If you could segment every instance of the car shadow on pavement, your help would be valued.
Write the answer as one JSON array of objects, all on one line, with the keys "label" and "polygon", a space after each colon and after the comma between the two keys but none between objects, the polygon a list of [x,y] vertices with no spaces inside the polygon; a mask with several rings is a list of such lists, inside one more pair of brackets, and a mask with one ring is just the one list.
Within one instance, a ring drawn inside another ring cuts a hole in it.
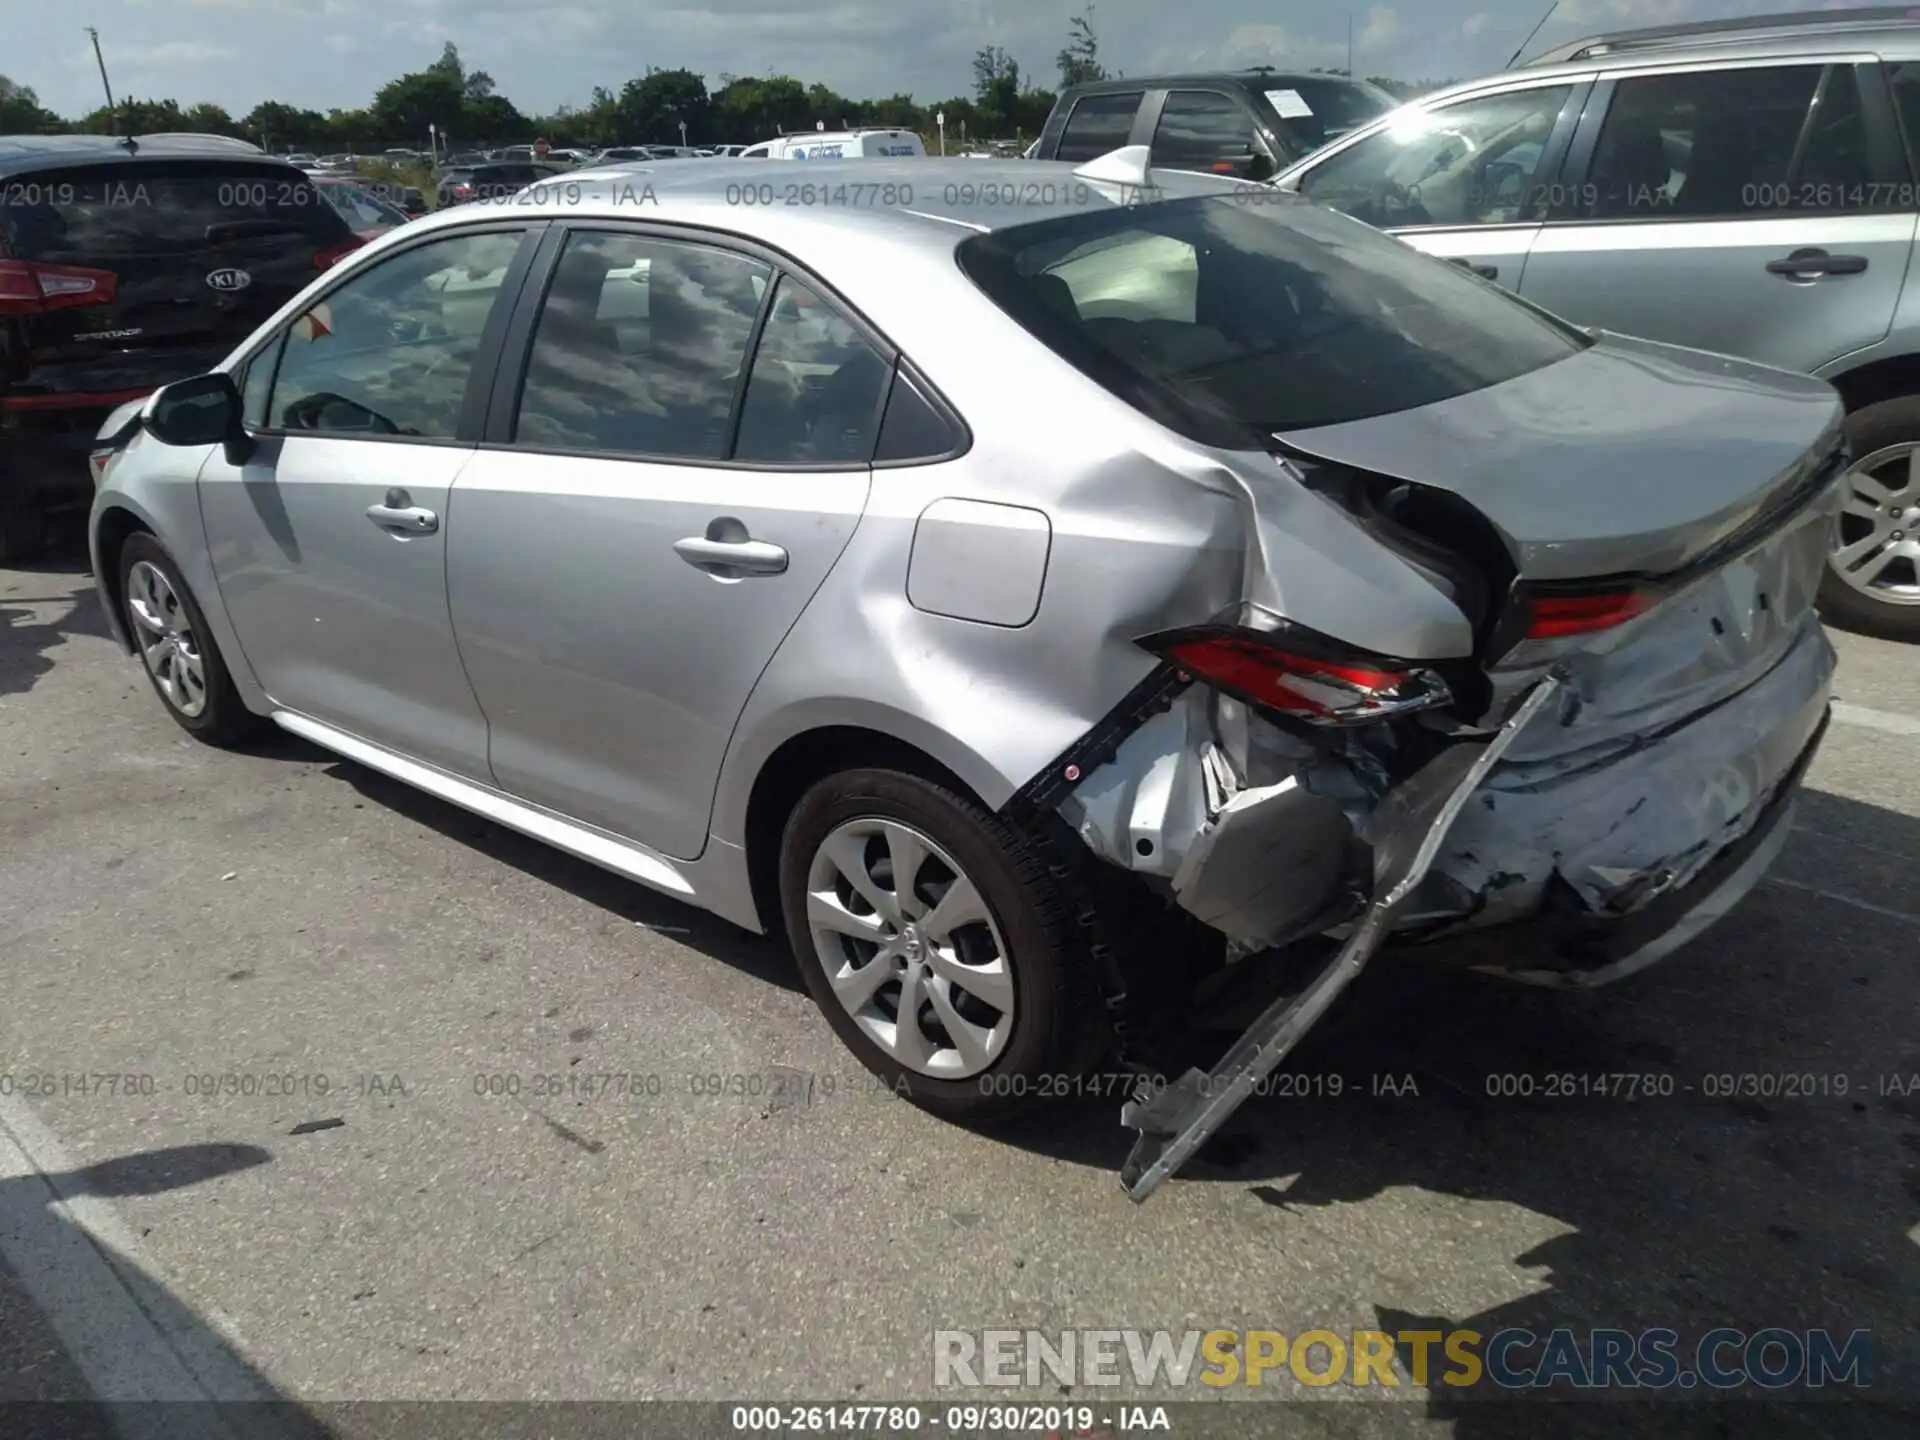
[{"label": "car shadow on pavement", "polygon": [[804,988],[784,943],[754,935],[700,909],[680,902],[354,762],[345,761],[292,736],[274,736],[255,747],[257,753],[327,762],[328,773],[348,783],[369,802],[403,815],[504,865],[525,873],[634,924],[662,932],[757,979],[800,993]]},{"label": "car shadow on pavement", "polygon": [[[1374,1306],[1381,1330],[1571,1331],[1675,1329],[1685,1348],[1714,1328],[1828,1330],[1842,1346],[1854,1330],[1870,1331],[1868,1388],[1784,1392],[1813,1406],[1709,1423],[1697,1404],[1557,1404],[1551,1417],[1492,1388],[1430,1388],[1429,1418],[1451,1421],[1456,1440],[1541,1434],[1574,1437],[1685,1434],[1920,1435],[1920,992],[1920,936],[1908,879],[1920,863],[1920,820],[1809,790],[1775,877],[1704,938],[1644,976],[1586,996],[1507,987],[1397,960],[1378,962],[1290,1058],[1269,1094],[1251,1101],[1173,1184],[1237,1185],[1273,1213],[1276,1245],[1301,1222],[1355,1232],[1346,1208],[1368,1202],[1377,1217]],[[1117,1169],[1132,1137],[1111,1099],[1082,1102],[995,1133],[1009,1142],[1092,1166]],[[1469,1283],[1521,1297],[1449,1316],[1411,1314],[1410,1298]],[[1438,1196],[1449,1234],[1394,1241],[1399,1191]],[[1487,1237],[1513,1233],[1515,1208],[1541,1241],[1515,1255]],[[1872,837],[1880,870],[1836,859],[1851,836]],[[1829,891],[1792,880],[1793,874],[1846,877]]]},{"label": "car shadow on pavement", "polygon": [[89,571],[84,528],[75,536],[61,530],[42,557],[32,562],[7,567],[15,580],[0,597],[0,696],[28,691],[55,665],[49,653],[74,635],[108,636],[110,632],[97,594],[91,584],[74,593],[41,593],[32,586],[33,576],[81,576]]},{"label": "car shadow on pavement", "polygon": [[58,1174],[31,1171],[0,1180],[0,1432],[10,1440],[194,1440],[238,1434],[272,1440],[326,1440],[331,1431],[246,1362],[209,1322],[116,1244],[94,1209],[79,1221],[75,1213],[92,1202],[164,1193],[270,1162],[269,1151],[246,1144],[205,1143],[134,1153]]}]

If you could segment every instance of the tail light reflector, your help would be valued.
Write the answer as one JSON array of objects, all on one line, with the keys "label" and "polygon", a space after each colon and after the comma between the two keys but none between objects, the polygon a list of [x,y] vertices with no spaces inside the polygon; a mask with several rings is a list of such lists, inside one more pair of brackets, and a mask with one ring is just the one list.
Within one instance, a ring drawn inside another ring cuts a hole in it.
[{"label": "tail light reflector", "polygon": [[107,270],[15,260],[0,260],[0,314],[39,314],[62,309],[96,305],[111,302],[117,294],[117,274]]},{"label": "tail light reflector", "polygon": [[1206,683],[1249,702],[1316,724],[1335,726],[1362,724],[1440,704],[1452,698],[1444,681],[1429,671],[1368,658],[1337,659],[1298,653],[1253,631],[1184,632],[1142,641],[1143,645]]},{"label": "tail light reflector", "polygon": [[1646,612],[1657,602],[1658,595],[1630,588],[1581,594],[1537,595],[1530,600],[1530,618],[1526,638],[1530,640],[1553,639],[1595,633],[1613,628]]},{"label": "tail light reflector", "polygon": [[314,255],[314,265],[317,270],[326,270],[366,243],[360,236],[353,236],[346,242],[317,251]]}]

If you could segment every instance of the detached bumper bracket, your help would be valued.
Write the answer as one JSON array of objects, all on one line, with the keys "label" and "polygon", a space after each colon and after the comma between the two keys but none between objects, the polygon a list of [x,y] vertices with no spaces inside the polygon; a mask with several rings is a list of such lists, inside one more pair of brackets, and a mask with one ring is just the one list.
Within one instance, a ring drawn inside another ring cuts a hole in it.
[{"label": "detached bumper bracket", "polygon": [[1329,964],[1298,994],[1280,998],[1258,1017],[1211,1073],[1190,1069],[1179,1081],[1155,1094],[1137,1094],[1122,1110],[1122,1124],[1140,1133],[1121,1171],[1122,1186],[1136,1203],[1143,1202],[1205,1143],[1291,1051],[1381,948],[1403,903],[1425,877],[1460,810],[1515,739],[1561,688],[1557,673],[1541,680],[1497,733],[1483,745],[1459,745],[1444,752],[1391,793],[1362,831],[1373,852],[1373,900]]}]

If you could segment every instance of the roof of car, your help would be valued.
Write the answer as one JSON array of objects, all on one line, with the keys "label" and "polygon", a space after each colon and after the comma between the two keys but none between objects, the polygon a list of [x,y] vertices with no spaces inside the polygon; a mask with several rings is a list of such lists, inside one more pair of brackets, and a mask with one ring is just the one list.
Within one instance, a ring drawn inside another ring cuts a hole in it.
[{"label": "roof of car", "polygon": [[1838,45],[1906,56],[1920,55],[1920,7],[1904,6],[1778,13],[1650,27],[1590,35],[1549,48],[1521,67],[1528,71],[1577,63],[1590,69],[1719,58],[1760,57],[1832,50]]},{"label": "roof of car", "polygon": [[[967,235],[1130,204],[1144,199],[1140,191],[1085,180],[1057,162],[1014,160],[998,162],[989,176],[976,161],[920,156],[808,162],[803,176],[792,160],[719,159],[621,163],[562,173],[522,191],[512,213],[529,219],[586,216],[674,222],[736,232],[777,245],[787,236],[859,229],[893,242],[951,248]],[[1266,187],[1201,172],[1152,171],[1153,198],[1173,199],[1258,191],[1263,202],[1284,206],[1298,199]],[[742,195],[804,182],[811,196],[805,203],[756,205]],[[457,207],[434,213],[421,223],[434,228],[475,220]]]},{"label": "roof of car", "polygon": [[1202,84],[1233,86],[1257,91],[1294,85],[1318,83],[1350,85],[1357,88],[1371,88],[1367,82],[1350,76],[1319,72],[1257,68],[1234,71],[1187,72],[1144,76],[1129,76],[1081,83],[1065,87],[1059,92],[1062,96],[1104,92],[1129,92],[1143,89]]},{"label": "roof of car", "polygon": [[169,158],[219,159],[293,167],[284,158],[271,156],[248,144],[212,136],[160,135],[134,137],[135,148],[130,150],[124,137],[71,133],[51,135],[0,135],[0,176],[46,169],[123,162],[134,159]]}]

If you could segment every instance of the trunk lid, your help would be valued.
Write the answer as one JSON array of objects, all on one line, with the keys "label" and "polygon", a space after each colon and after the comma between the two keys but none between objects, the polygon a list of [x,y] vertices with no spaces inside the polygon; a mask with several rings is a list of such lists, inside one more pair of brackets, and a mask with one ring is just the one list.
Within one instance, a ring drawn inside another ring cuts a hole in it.
[{"label": "trunk lid", "polygon": [[1450,492],[1484,515],[1501,535],[1522,580],[1549,582],[1612,576],[1672,574],[1701,559],[1787,500],[1803,480],[1807,458],[1835,442],[1843,412],[1836,392],[1823,381],[1702,352],[1604,334],[1599,344],[1520,377],[1425,406],[1353,422],[1281,432],[1275,437],[1286,449],[1318,460]]},{"label": "trunk lid", "polygon": [[110,392],[166,383],[214,363],[317,275],[316,256],[354,244],[346,223],[301,172],[275,162],[199,155],[93,163],[32,172],[11,180],[9,203],[0,208],[0,258],[111,274],[109,298],[7,318],[15,333],[1,385],[14,394]]}]

